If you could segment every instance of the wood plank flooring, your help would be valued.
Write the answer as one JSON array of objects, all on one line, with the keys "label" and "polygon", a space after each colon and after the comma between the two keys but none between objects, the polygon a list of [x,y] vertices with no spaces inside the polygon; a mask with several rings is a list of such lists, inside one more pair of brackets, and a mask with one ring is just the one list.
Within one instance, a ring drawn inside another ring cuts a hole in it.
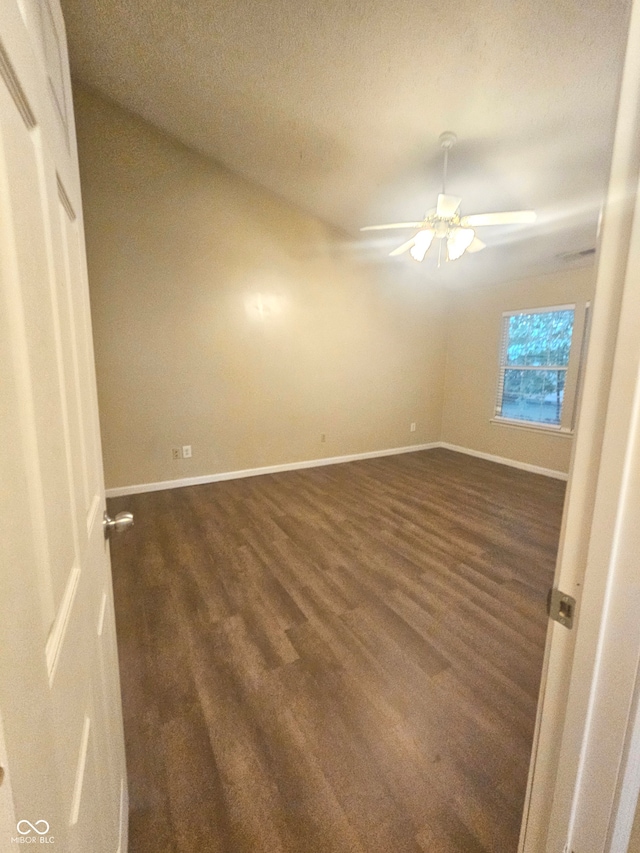
[{"label": "wood plank flooring", "polygon": [[552,579],[564,493],[564,483],[448,451],[429,451],[120,498],[108,502],[111,514],[126,508],[135,513],[135,528],[111,541],[130,794],[130,853],[487,853],[515,853],[527,775],[546,626],[545,596]]}]

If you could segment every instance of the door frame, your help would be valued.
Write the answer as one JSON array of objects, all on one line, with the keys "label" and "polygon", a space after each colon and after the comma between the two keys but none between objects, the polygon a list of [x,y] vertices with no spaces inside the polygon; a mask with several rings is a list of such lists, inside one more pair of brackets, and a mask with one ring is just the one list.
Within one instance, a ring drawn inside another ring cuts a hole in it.
[{"label": "door frame", "polygon": [[640,788],[640,726],[638,664],[640,657],[640,582],[634,558],[640,551],[640,300],[640,49],[640,0],[633,0],[622,76],[608,192],[602,213],[593,319],[554,585],[578,600],[577,626],[572,632],[552,621],[549,625],[529,779],[519,849],[520,853],[620,853],[627,849]]}]

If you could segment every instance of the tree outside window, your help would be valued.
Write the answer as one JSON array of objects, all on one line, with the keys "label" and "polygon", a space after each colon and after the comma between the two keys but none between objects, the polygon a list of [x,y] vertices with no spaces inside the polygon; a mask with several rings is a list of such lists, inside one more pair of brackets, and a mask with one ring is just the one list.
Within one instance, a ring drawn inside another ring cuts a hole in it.
[{"label": "tree outside window", "polygon": [[511,420],[518,420],[558,427],[561,422],[566,376],[569,360],[574,321],[574,308],[564,308],[558,309],[551,308],[537,311],[510,313],[503,316],[499,385],[495,416]]}]

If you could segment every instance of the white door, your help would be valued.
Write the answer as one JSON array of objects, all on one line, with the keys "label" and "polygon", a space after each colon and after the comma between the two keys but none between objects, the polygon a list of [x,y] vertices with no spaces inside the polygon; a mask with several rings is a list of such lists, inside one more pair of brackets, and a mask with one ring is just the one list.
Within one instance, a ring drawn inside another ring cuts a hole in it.
[{"label": "white door", "polygon": [[635,800],[636,792],[621,790],[628,750],[627,723],[631,716],[640,647],[640,585],[637,565],[640,510],[640,373],[640,209],[638,202],[640,159],[640,0],[633,1],[608,190],[603,213],[591,334],[561,538],[555,584],[577,600],[577,624],[571,631],[552,621],[549,628],[532,761],[520,846],[522,853],[596,853],[626,850],[618,815],[620,802]]},{"label": "white door", "polygon": [[0,0],[0,521],[0,758],[5,772],[0,787],[0,850],[7,851],[26,843],[49,843],[48,849],[68,853],[125,853],[127,797],[120,698],[109,555],[103,532],[104,497],[77,156],[64,26],[57,0]]}]

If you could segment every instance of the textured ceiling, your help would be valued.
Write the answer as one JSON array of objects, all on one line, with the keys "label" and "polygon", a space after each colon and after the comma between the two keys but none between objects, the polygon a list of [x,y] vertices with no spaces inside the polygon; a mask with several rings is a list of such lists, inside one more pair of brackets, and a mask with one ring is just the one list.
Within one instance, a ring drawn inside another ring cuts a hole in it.
[{"label": "textured ceiling", "polygon": [[465,281],[519,277],[568,265],[556,255],[593,247],[598,215],[608,172],[615,108],[627,26],[627,0],[467,0],[446,4],[423,0],[157,0],[62,0],[74,76],[186,143],[344,231],[346,252],[400,266],[415,263],[406,257],[385,260],[387,252],[412,233],[358,234],[360,225],[418,218],[433,205],[441,182],[440,132],[453,129],[460,139],[450,158],[448,191],[463,197],[462,213],[534,208],[540,217],[534,226],[484,228],[480,235],[490,248],[436,271],[431,263],[421,265],[425,275]]}]

